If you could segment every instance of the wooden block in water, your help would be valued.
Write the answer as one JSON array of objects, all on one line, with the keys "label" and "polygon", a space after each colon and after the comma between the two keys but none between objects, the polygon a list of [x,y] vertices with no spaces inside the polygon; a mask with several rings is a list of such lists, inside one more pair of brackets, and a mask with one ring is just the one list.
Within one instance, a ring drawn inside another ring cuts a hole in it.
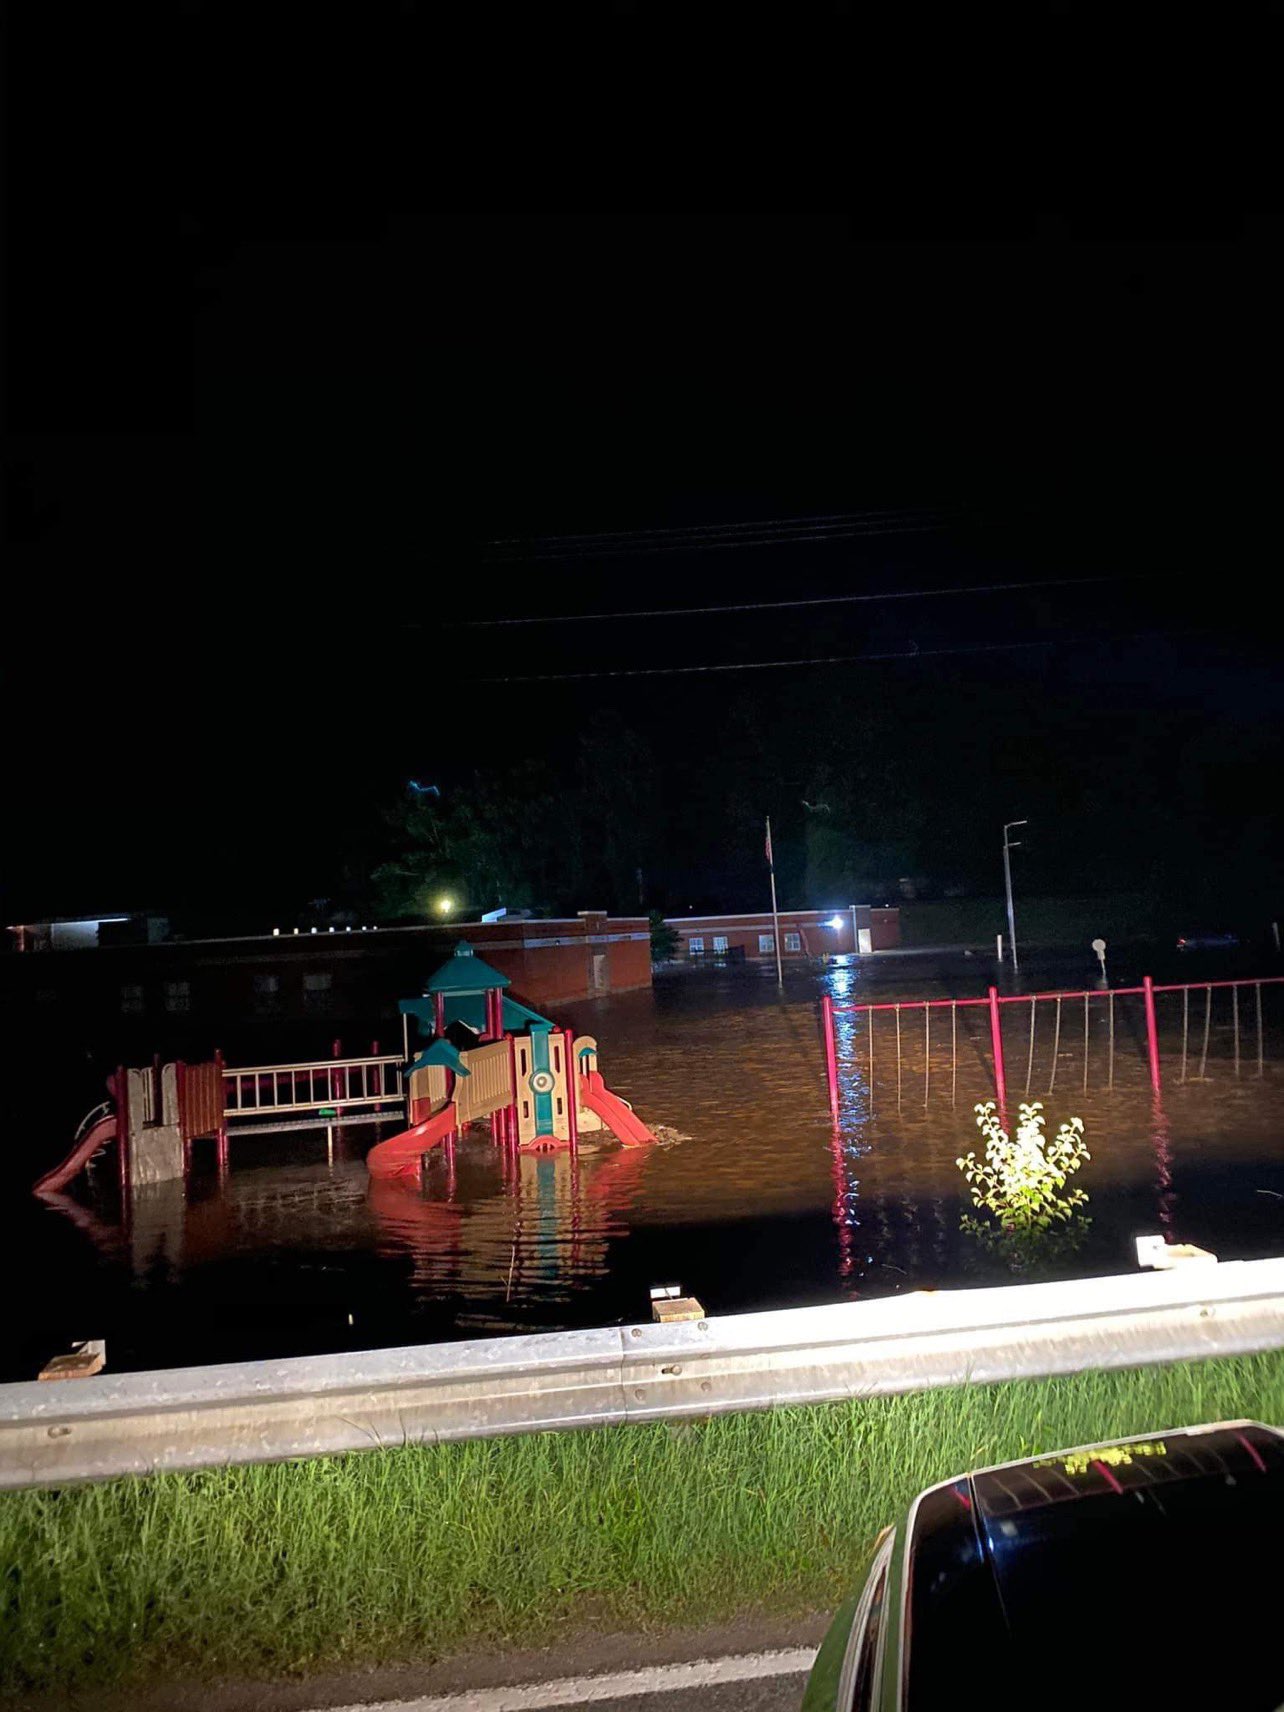
[{"label": "wooden block in water", "polygon": [[697,1299],[689,1297],[657,1299],[652,1303],[653,1319],[662,1324],[700,1320],[706,1318],[704,1308]]},{"label": "wooden block in water", "polygon": [[104,1365],[104,1355],[99,1351],[91,1352],[87,1350],[57,1356],[51,1359],[39,1373],[38,1378],[43,1381],[63,1380],[91,1376],[101,1371]]},{"label": "wooden block in water", "polygon": [[52,1358],[38,1374],[38,1379],[52,1381],[92,1376],[102,1370],[105,1364],[105,1341],[100,1339],[87,1341],[74,1347],[71,1352]]}]

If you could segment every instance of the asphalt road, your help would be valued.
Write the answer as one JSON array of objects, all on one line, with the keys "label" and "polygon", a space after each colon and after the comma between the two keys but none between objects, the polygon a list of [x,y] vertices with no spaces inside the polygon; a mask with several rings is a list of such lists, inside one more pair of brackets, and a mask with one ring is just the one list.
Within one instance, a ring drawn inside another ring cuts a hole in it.
[{"label": "asphalt road", "polygon": [[555,1712],[673,1712],[797,1712],[814,1651],[808,1647],[658,1664],[623,1671],[595,1673],[573,1678],[555,1678],[469,1689],[445,1695],[424,1695],[326,1708],[323,1712]]},{"label": "asphalt road", "polygon": [[400,1665],[275,1681],[232,1680],[160,1684],[153,1690],[104,1690],[69,1697],[21,1696],[11,1703],[17,1712],[145,1712],[578,1712],[698,1712],[746,1712],[798,1712],[810,1664],[830,1619],[826,1612],[786,1620],[764,1612],[716,1628],[581,1636],[528,1652],[480,1652],[428,1666]]}]

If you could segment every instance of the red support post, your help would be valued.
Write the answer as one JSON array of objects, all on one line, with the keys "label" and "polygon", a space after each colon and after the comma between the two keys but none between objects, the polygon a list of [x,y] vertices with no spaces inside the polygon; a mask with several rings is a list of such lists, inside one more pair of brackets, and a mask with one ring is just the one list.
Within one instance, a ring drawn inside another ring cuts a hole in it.
[{"label": "red support post", "polygon": [[226,1105],[226,1087],[223,1081],[225,1066],[223,1055],[220,1049],[216,1049],[214,1057],[220,1084],[220,1112],[222,1120],[216,1133],[216,1154],[218,1173],[221,1180],[226,1174],[228,1163],[228,1134],[225,1117]]},{"label": "red support post", "polygon": [[434,1031],[437,1037],[441,1037],[445,1031],[444,1004],[444,995],[439,992],[434,995]]},{"label": "red support post", "polygon": [[566,1076],[569,1143],[573,1155],[578,1151],[578,1097],[577,1074],[573,1049],[573,1030],[568,1028],[563,1031]]},{"label": "red support post", "polygon": [[128,1219],[130,1179],[130,1147],[128,1089],[127,1070],[119,1065],[115,1074],[113,1093],[117,1109],[117,1134],[119,1183],[123,1216]]},{"label": "red support post", "polygon": [[826,994],[822,998],[822,1013],[824,1032],[826,1063],[826,1071],[831,1113],[836,1118],[838,1113],[838,1093],[835,1038],[833,1015],[833,1002],[830,995]]},{"label": "red support post", "polygon": [[1143,976],[1143,988],[1150,1076],[1153,1091],[1157,1093],[1161,1090],[1161,1078],[1154,995],[1154,986],[1151,976]]},{"label": "red support post", "polygon": [[518,1095],[515,1040],[510,1032],[505,1034],[509,1049],[509,1074],[512,1103],[508,1109],[507,1128],[507,1140],[513,1152],[517,1150],[519,1143],[519,1122],[517,1105]]},{"label": "red support post", "polygon": [[996,1094],[1001,1116],[1006,1112],[1006,1082],[999,1002],[997,988],[991,984],[988,990]]},{"label": "red support post", "polygon": [[190,1177],[192,1157],[192,1142],[187,1105],[186,1082],[186,1063],[180,1059],[175,1065],[176,1094],[180,1135],[182,1145],[184,1182]]}]

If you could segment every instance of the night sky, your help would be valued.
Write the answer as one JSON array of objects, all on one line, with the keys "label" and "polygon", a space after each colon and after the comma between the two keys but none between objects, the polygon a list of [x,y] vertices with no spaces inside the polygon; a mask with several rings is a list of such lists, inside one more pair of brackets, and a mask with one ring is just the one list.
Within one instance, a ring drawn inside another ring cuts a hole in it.
[{"label": "night sky", "polygon": [[[211,108],[236,43],[188,6],[174,52],[199,53],[199,73],[139,106],[121,96],[112,127],[87,62],[28,126],[35,153],[15,179],[11,219],[7,682],[9,802],[4,918],[148,905],[259,926],[322,891],[409,776],[450,787],[500,758],[553,756],[604,715],[642,733],[660,759],[668,834],[653,888],[666,907],[718,902],[719,848],[737,837],[701,780],[740,763],[726,744],[741,704],[779,735],[767,777],[744,774],[789,839],[801,813],[788,759],[841,729],[920,795],[925,848],[978,884],[1000,821],[1031,809],[1043,832],[1031,858],[1048,886],[1100,887],[1110,863],[1141,884],[1156,843],[1190,844],[1193,865],[1252,863],[1254,893],[1277,883],[1280,737],[1275,607],[1281,275],[1278,219],[1250,205],[1120,215],[1021,195],[979,221],[873,209],[838,193],[827,213],[601,213],[634,200],[493,179],[476,146],[440,125],[379,127],[402,86],[360,94],[329,124],[302,68],[289,104],[264,128],[262,97]],[[668,616],[484,627],[475,620],[641,611]],[[859,594],[915,598],[779,607]],[[398,57],[394,26],[365,48]]]}]

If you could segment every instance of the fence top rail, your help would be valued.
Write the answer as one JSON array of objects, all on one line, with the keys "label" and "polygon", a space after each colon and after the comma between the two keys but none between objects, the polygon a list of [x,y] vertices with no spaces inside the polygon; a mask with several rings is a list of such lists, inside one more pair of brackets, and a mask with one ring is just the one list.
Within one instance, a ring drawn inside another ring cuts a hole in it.
[{"label": "fence top rail", "polygon": [[1153,984],[1153,992],[1196,991],[1211,988],[1250,987],[1284,984],[1284,975],[1275,977],[1248,977],[1229,980],[1202,981],[1168,984]]},{"label": "fence top rail", "polygon": [[339,1070],[352,1068],[401,1065],[404,1061],[400,1054],[372,1057],[344,1058],[329,1058],[313,1061],[303,1061],[254,1066],[224,1066],[222,1073],[225,1079],[250,1075],[264,1075],[278,1073]]}]

